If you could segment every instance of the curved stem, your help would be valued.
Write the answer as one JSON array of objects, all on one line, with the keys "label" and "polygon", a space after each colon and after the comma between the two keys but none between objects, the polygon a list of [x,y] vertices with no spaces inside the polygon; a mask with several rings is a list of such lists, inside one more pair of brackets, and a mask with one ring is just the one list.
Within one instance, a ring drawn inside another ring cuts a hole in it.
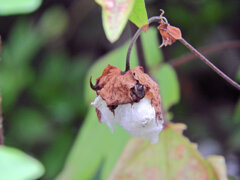
[{"label": "curved stem", "polygon": [[[185,40],[182,38],[178,40],[183,44],[189,49],[197,56],[203,61],[213,70],[220,76],[233,86],[240,90],[240,85],[236,82],[234,81],[225,74],[213,64],[204,56],[192,46]],[[133,47],[133,46],[143,30],[140,28],[139,28],[133,37],[130,43],[127,53],[126,62],[126,66],[125,71],[126,73],[129,69],[130,71],[130,57],[131,51]],[[165,23],[167,21],[165,17],[163,17],[160,15],[161,16],[157,16],[151,17],[148,21],[150,25],[152,22],[156,22],[164,18]]]},{"label": "curved stem", "polygon": [[[127,52],[126,63],[125,71],[126,73],[129,69],[130,71],[130,56],[133,46],[143,30],[144,29],[139,28],[136,32],[131,41]],[[154,23],[152,22],[156,22],[160,20],[160,16],[155,16],[148,19],[149,24]]]},{"label": "curved stem", "polygon": [[[138,61],[139,66],[142,66],[144,70],[144,72],[148,74],[149,73],[148,68],[146,64],[145,55],[144,56],[143,45],[141,39],[141,37],[139,37],[136,41],[136,49],[137,53]],[[132,35],[136,34],[135,33],[138,29],[138,28],[135,24],[131,23],[130,25],[132,30]]]},{"label": "curved stem", "polygon": [[228,82],[233,86],[237,88],[239,91],[240,89],[240,85],[236,82],[234,81],[225,74],[213,64],[204,56],[199,52],[185,40],[183,38],[179,40],[182,44],[183,44],[197,56],[213,70],[220,76]]}]

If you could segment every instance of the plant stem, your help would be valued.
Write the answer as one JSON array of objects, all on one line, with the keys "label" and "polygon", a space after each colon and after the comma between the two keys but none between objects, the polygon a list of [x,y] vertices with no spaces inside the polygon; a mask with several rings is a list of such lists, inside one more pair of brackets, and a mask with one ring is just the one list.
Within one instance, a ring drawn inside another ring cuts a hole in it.
[{"label": "plant stem", "polygon": [[191,51],[203,61],[213,70],[220,76],[228,82],[233,86],[237,88],[239,91],[240,89],[240,85],[234,81],[225,74],[213,64],[204,56],[199,52],[184,39],[183,38],[179,40],[182,44],[183,44]]},{"label": "plant stem", "polygon": [[143,30],[139,28],[136,32],[131,41],[127,52],[126,64],[125,71],[126,73],[129,69],[130,71],[130,57],[131,51],[133,47],[133,46],[140,35],[142,31]]},{"label": "plant stem", "polygon": [[[204,55],[206,55],[217,52],[228,49],[239,48],[240,48],[240,40],[236,40],[234,41],[224,42],[224,43],[212,45],[201,48],[200,48],[199,52]],[[176,68],[182,65],[195,59],[197,59],[197,56],[194,55],[196,54],[188,53],[179,58],[174,59],[169,61],[169,63],[172,67]]]},{"label": "plant stem", "polygon": [[[136,41],[136,47],[138,59],[138,64],[144,68],[145,73],[148,73],[148,67],[147,67],[145,58],[143,48],[141,37],[139,37]],[[131,24],[131,28],[133,32],[134,35],[135,33],[138,29],[132,22]]]},{"label": "plant stem", "polygon": [[[143,30],[144,29],[139,28],[134,35],[130,43],[127,53],[126,62],[126,66],[125,71],[126,73],[129,69],[130,71],[130,57],[131,51],[133,47],[133,46],[136,42],[138,38]],[[156,22],[160,20],[160,17],[159,16],[155,16],[148,19],[149,24],[154,23],[152,22]]]},{"label": "plant stem", "polygon": [[[233,86],[240,90],[240,85],[236,82],[234,81],[230,78],[214,65],[204,56],[192,46],[185,40],[183,38],[178,40],[188,48],[197,56],[203,61],[213,70],[219,75]],[[130,54],[133,46],[140,35],[142,31],[142,30],[140,27],[136,32],[131,41],[127,52],[126,63],[126,65],[125,72],[129,70],[130,68]],[[152,17],[148,20],[149,24],[149,25],[153,22],[157,22],[161,20],[161,18],[165,18],[166,17],[159,16],[156,16]]]}]

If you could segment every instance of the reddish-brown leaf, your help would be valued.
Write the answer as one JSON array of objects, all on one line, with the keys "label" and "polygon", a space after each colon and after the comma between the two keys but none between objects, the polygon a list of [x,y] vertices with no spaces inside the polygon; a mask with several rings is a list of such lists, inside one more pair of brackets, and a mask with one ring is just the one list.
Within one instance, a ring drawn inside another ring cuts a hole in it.
[{"label": "reddish-brown leaf", "polygon": [[216,179],[226,180],[227,176],[224,158],[204,159],[197,150],[196,145],[191,143],[187,138],[182,135],[182,131],[187,127],[183,124],[174,124],[170,123],[167,126],[159,136],[159,143],[155,145],[151,145],[147,142],[143,140],[139,139],[133,139],[128,142],[113,171],[109,177],[109,180],[136,180],[134,179],[143,180],[147,179],[156,180],[162,179],[167,180],[218,180]]}]

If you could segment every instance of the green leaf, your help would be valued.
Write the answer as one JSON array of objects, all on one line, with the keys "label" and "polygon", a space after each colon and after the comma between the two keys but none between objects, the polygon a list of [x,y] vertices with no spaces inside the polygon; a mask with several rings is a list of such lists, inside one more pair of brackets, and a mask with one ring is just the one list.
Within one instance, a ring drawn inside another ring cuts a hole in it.
[{"label": "green leaf", "polygon": [[132,10],[134,4],[134,0],[96,0],[96,1],[102,8],[102,18],[104,30],[108,40],[112,43],[116,41],[118,39],[122,32],[127,22],[129,16]]},{"label": "green leaf", "polygon": [[162,98],[164,108],[167,110],[173,105],[177,103],[179,103],[178,102],[180,98],[180,93],[178,79],[175,70],[169,65],[166,64],[162,65],[160,69],[154,71],[153,73],[157,79],[157,83],[158,82],[160,87],[160,91]]},{"label": "green leaf", "polygon": [[44,168],[40,162],[33,158],[27,155],[21,151],[17,149],[9,147],[4,146],[0,146],[0,179],[13,180],[17,180],[36,179],[40,177],[44,174]]},{"label": "green leaf", "polygon": [[237,82],[239,82],[240,84],[240,67],[237,72],[236,78]]},{"label": "green leaf", "polygon": [[53,180],[59,172],[60,172],[65,161],[66,153],[67,155],[69,151],[69,147],[71,147],[73,139],[74,139],[73,134],[76,135],[74,134],[71,128],[65,128],[65,129],[58,133],[58,134],[54,140],[49,147],[45,148],[45,151],[42,158],[41,158],[44,165],[46,169],[46,171],[43,178],[41,179],[46,179]]},{"label": "green leaf", "polygon": [[133,11],[132,9],[131,13],[129,17],[129,20],[133,22],[134,24],[140,28],[145,25],[148,24],[148,18],[146,9],[144,0],[136,0],[134,4]]},{"label": "green leaf", "polygon": [[[27,146],[28,145],[35,145],[44,141],[46,142],[49,137],[51,134],[50,128],[47,120],[48,120],[44,115],[43,113],[34,108],[25,107],[21,107],[14,111],[12,115],[11,119],[10,119],[12,123],[11,127],[8,132],[8,137],[11,137],[16,141],[15,144],[19,143],[19,144]],[[32,128],[26,128],[26,124],[30,127]],[[16,136],[16,134],[21,134],[21,136]]]},{"label": "green leaf", "polygon": [[[49,40],[47,41],[54,39],[59,38],[65,31],[68,25],[68,15],[66,11],[63,7],[59,6],[54,6],[52,7],[47,9],[44,13],[39,21],[37,29],[40,32],[44,39]],[[56,22],[58,22],[59,23],[54,23]],[[60,22],[59,20],[60,18]],[[53,25],[54,24],[54,27]]]},{"label": "green leaf", "polygon": [[0,15],[7,16],[5,15],[10,15],[21,14],[30,13],[38,9],[40,6],[42,2],[42,0],[0,0]]},{"label": "green leaf", "polygon": [[[0,61],[0,84],[2,92],[3,102],[3,108],[6,112],[16,101],[20,93],[35,80],[35,72],[33,71],[31,62],[38,51],[42,47],[43,43],[42,39],[39,35],[29,23],[23,20],[20,20],[14,25],[8,39],[8,42],[4,44],[3,48],[2,57],[3,61]],[[14,71],[14,76],[12,75]]]},{"label": "green leaf", "polygon": [[129,137],[126,131],[120,128],[118,129],[112,134],[108,128],[105,124],[100,124],[97,119],[96,113],[94,108],[91,108],[85,120],[85,122],[79,134],[67,160],[65,167],[61,174],[58,176],[57,180],[64,180],[91,179],[97,171],[99,166],[103,166],[101,177],[101,179],[105,179],[109,174],[122,151],[123,148]]},{"label": "green leaf", "polygon": [[[117,179],[126,180],[133,180],[137,179],[140,180],[149,179],[153,180],[162,179],[168,180],[179,179],[191,179],[198,180],[207,179],[211,180],[218,179],[218,175],[215,171],[222,169],[226,171],[225,166],[221,166],[221,164],[217,167],[212,168],[212,164],[211,164],[200,155],[196,148],[196,145],[191,143],[187,138],[182,135],[183,128],[184,130],[186,125],[180,124],[169,124],[163,131],[160,135],[159,143],[155,145],[152,145],[147,142],[143,140],[138,139],[134,139],[130,140],[119,159],[119,160],[109,178],[109,179],[119,180]],[[224,176],[220,178],[227,178],[225,174],[221,174]]]},{"label": "green leaf", "polygon": [[236,105],[233,116],[233,120],[237,123],[240,123],[240,99]]}]

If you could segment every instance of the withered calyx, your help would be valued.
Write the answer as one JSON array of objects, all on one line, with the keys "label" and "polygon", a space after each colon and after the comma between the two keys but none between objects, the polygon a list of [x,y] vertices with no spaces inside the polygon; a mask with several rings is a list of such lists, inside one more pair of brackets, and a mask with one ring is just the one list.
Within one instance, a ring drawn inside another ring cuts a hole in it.
[{"label": "withered calyx", "polygon": [[143,98],[148,98],[151,102],[152,105],[155,109],[156,115],[156,119],[161,120],[162,118],[162,114],[160,106],[161,101],[159,89],[157,83],[153,81],[149,75],[145,74],[142,67],[136,67],[124,73],[117,67],[110,65],[108,65],[104,70],[101,76],[96,79],[96,85],[93,85],[90,78],[90,85],[93,90],[105,100],[107,105],[112,112],[116,109],[118,105],[122,104],[126,104],[130,103],[131,104],[139,102]]}]

